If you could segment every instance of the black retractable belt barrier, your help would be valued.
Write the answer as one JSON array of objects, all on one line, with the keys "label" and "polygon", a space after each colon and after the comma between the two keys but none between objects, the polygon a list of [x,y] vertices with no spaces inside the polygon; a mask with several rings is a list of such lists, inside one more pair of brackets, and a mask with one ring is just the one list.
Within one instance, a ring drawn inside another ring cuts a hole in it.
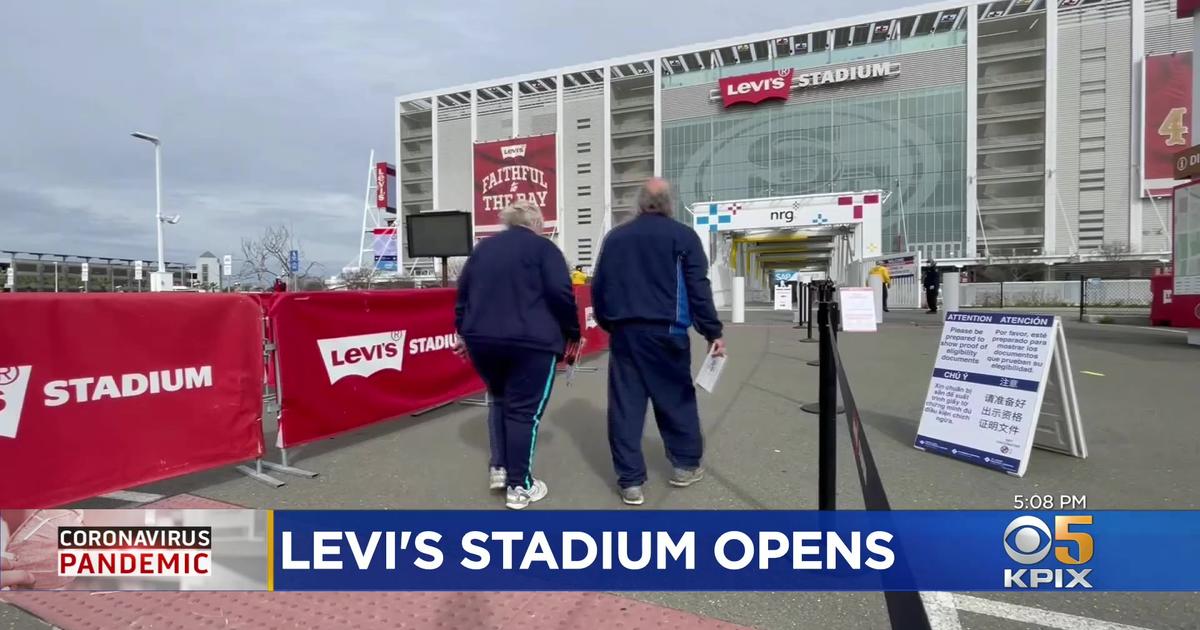
[{"label": "black retractable belt barrier", "polygon": [[[847,410],[846,421],[866,509],[872,511],[891,511],[890,503],[870,448],[860,415],[841,360],[835,338],[832,334],[825,335],[822,327],[822,339],[829,338],[830,366],[828,371],[833,373]],[[929,630],[931,626],[919,592],[884,592],[885,600],[892,630]],[[818,503],[821,509],[833,509],[834,499],[825,495],[833,492],[833,486],[826,488],[827,476],[832,476],[836,470],[836,461],[832,455],[837,443],[826,444],[826,416],[832,419],[833,415],[822,412],[819,439],[819,492]],[[897,550],[897,562],[901,571],[909,569],[903,560],[905,556]],[[825,386],[822,382],[822,402],[826,401]],[[824,379],[826,369],[823,364],[821,372]]]}]

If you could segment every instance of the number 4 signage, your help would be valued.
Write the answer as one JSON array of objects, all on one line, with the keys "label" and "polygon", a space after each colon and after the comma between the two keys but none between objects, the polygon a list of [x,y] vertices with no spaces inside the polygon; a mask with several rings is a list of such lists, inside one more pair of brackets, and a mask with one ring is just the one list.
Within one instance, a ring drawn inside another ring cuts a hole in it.
[{"label": "number 4 signage", "polygon": [[[914,447],[1019,476],[1024,476],[1033,446],[1084,458],[1087,453],[1063,330],[1059,318],[1041,315],[951,312],[947,315]],[[1042,406],[1049,391],[1061,413],[1041,415]]]},{"label": "number 4 signage", "polygon": [[1162,121],[1157,131],[1159,135],[1163,137],[1165,145],[1169,147],[1186,146],[1187,140],[1189,129],[1185,122],[1185,118],[1187,114],[1187,108],[1183,107],[1176,107],[1169,110],[1166,117]]}]

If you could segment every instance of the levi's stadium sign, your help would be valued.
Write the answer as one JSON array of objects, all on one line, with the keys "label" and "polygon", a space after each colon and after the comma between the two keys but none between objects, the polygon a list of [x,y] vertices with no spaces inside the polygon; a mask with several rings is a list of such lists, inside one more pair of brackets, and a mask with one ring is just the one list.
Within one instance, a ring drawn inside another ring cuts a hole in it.
[{"label": "levi's stadium sign", "polygon": [[772,71],[719,79],[719,87],[722,100],[725,107],[744,102],[757,103],[769,99],[787,99],[790,92],[793,78],[793,69]]},{"label": "levi's stadium sign", "polygon": [[740,103],[754,104],[770,99],[786,100],[793,89],[802,89],[869,79],[892,77],[900,73],[899,61],[857,65],[799,74],[794,74],[794,69],[778,70],[719,79],[719,90],[709,95],[711,99],[721,98],[724,108]]}]

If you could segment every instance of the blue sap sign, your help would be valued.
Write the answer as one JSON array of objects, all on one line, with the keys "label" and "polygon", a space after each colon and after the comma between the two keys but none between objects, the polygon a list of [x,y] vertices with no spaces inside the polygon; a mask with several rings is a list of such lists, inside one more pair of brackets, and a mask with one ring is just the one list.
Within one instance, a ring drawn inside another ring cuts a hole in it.
[{"label": "blue sap sign", "polygon": [[289,250],[289,267],[291,272],[295,273],[299,271],[300,262],[298,250]]}]

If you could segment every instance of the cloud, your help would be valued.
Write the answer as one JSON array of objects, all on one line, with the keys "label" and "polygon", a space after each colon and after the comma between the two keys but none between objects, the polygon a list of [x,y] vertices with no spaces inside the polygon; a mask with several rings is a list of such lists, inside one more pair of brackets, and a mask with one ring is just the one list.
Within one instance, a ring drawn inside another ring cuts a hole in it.
[{"label": "cloud", "polygon": [[[203,251],[235,252],[241,236],[257,234],[270,224],[292,224],[309,257],[335,272],[357,255],[368,151],[374,148],[382,160],[392,156],[392,108],[395,95],[782,27],[798,20],[795,1],[773,0],[735,11],[717,0],[578,2],[428,2],[383,0],[286,2],[272,0],[214,3],[142,2],[9,3],[0,27],[0,139],[0,249],[35,249],[120,257],[153,256],[153,150],[127,134],[138,129],[163,138],[164,211],[184,215],[182,224],[166,227],[167,258],[188,261]],[[804,7],[804,18],[813,21],[901,5],[900,0],[864,0],[853,5]]]}]

